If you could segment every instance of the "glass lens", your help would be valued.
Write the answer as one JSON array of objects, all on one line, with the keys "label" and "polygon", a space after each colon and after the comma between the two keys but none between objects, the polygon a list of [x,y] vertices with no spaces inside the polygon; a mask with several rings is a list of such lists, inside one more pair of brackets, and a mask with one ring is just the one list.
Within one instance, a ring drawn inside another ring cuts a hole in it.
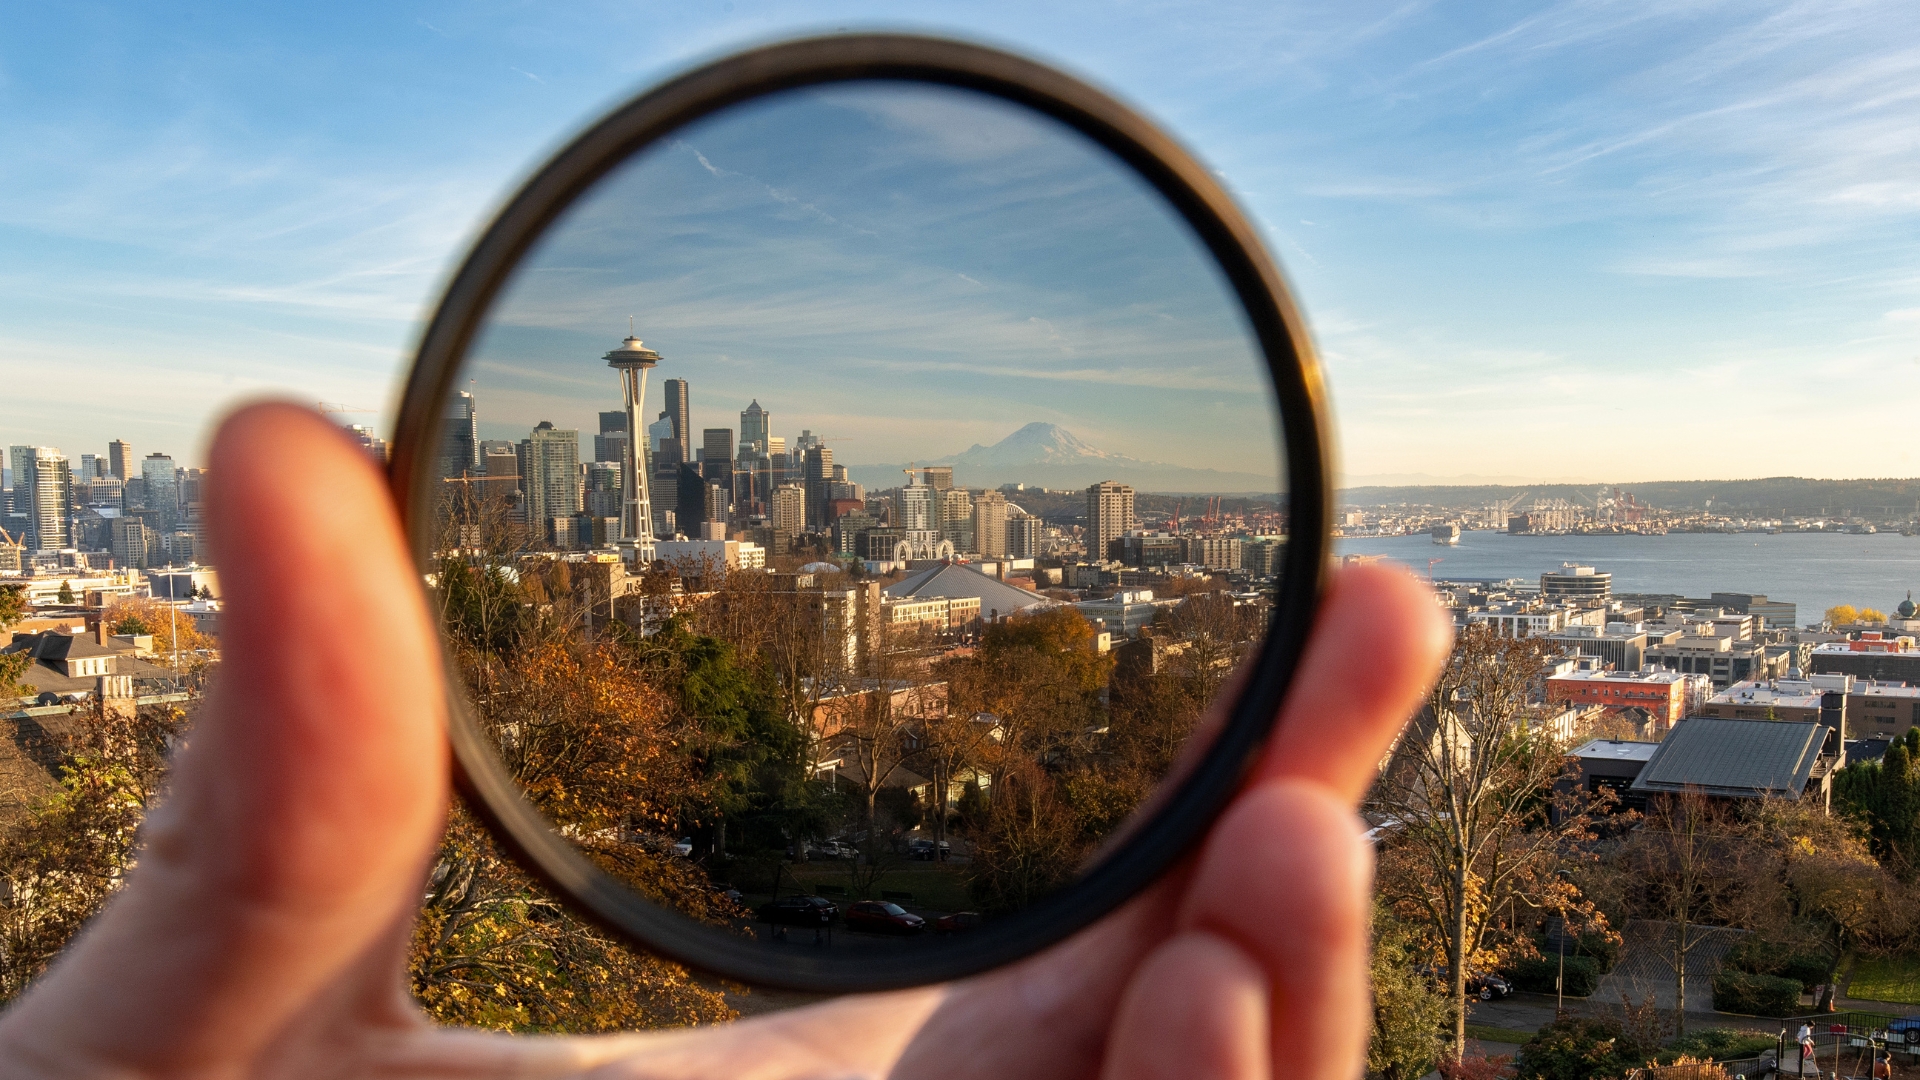
[{"label": "glass lens", "polygon": [[445,410],[434,583],[473,714],[530,800],[593,861],[650,899],[778,949],[880,950],[965,941],[1076,880],[1179,769],[1210,704],[1263,634],[1287,529],[1280,431],[1268,372],[1237,301],[1201,243],[1157,193],[1103,149],[1051,120],[972,91],[862,82],[765,98],[712,116],[626,161],[569,209],[516,272],[487,318]]}]

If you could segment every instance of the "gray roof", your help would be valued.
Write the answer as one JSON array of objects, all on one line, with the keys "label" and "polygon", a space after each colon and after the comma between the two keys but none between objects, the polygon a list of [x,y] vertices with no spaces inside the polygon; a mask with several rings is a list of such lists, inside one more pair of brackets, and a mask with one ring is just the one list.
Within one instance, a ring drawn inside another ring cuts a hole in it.
[{"label": "gray roof", "polygon": [[960,564],[944,564],[917,572],[883,589],[886,596],[898,599],[928,599],[958,597],[979,597],[981,604],[981,616],[996,614],[1005,615],[1030,607],[1052,603],[1049,599],[1034,592],[1009,586],[970,567]]},{"label": "gray roof", "polygon": [[1629,761],[1648,761],[1660,747],[1661,743],[1604,739],[1594,739],[1573,752],[1574,757]]},{"label": "gray roof", "polygon": [[1630,788],[1636,794],[1677,793],[1694,788],[1710,795],[1755,798],[1770,795],[1799,798],[1819,756],[1826,728],[1818,723],[1731,719],[1695,716],[1675,725]]}]

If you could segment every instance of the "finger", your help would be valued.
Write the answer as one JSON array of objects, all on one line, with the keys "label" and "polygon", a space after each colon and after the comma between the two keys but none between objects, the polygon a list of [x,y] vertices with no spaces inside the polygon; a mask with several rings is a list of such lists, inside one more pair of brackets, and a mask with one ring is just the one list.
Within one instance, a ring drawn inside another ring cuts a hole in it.
[{"label": "finger", "polygon": [[1128,991],[1114,1017],[1102,1075],[1108,1080],[1266,1080],[1271,1074],[1269,1058],[1269,991],[1266,974],[1248,953],[1233,943],[1208,932],[1183,932],[1153,952],[1134,974]]},{"label": "finger", "polygon": [[[1321,784],[1294,779],[1269,780],[1241,796],[1211,832],[1176,920],[1183,936],[1205,933],[1239,948],[1246,965],[1265,974],[1270,1022],[1261,1028],[1275,1061],[1286,1060],[1288,1074],[1303,1080],[1344,1080],[1360,1074],[1369,1025],[1368,934],[1372,856],[1351,807]],[[1223,981],[1215,992],[1246,1002],[1252,994],[1247,977],[1230,961],[1216,960]],[[1290,1046],[1278,1041],[1288,1031],[1297,1038]],[[1306,1047],[1296,1041],[1303,1032],[1312,1038]],[[1238,1037],[1251,1038],[1251,1027]]]},{"label": "finger", "polygon": [[1450,649],[1453,628],[1428,587],[1404,570],[1382,565],[1358,565],[1332,573],[1312,637],[1254,780],[1287,777],[1316,780],[1350,800],[1357,800],[1371,783],[1383,754],[1416,708]]},{"label": "finger", "polygon": [[396,1024],[410,1022],[400,990],[405,937],[395,930],[418,899],[422,870],[437,837],[447,795],[438,643],[383,478],[361,450],[316,414],[287,405],[256,405],[229,417],[212,445],[208,525],[225,592],[221,671],[176,768],[172,794],[148,819],[145,849],[126,889],[0,1030],[56,1040],[75,1060],[97,1059],[135,1068],[254,1060],[351,966],[382,968],[380,1001],[361,1010]]}]

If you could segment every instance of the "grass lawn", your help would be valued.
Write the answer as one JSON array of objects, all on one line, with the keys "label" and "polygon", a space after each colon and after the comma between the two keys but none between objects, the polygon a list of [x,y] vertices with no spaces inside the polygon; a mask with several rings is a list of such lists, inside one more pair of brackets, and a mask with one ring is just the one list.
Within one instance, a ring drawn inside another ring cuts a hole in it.
[{"label": "grass lawn", "polygon": [[1863,958],[1855,962],[1847,992],[1847,997],[1920,1006],[1920,956],[1908,954],[1885,958]]},{"label": "grass lawn", "polygon": [[1537,1032],[1502,1028],[1468,1023],[1466,1027],[1467,1037],[1485,1042],[1495,1042],[1522,1045],[1531,1040]]}]

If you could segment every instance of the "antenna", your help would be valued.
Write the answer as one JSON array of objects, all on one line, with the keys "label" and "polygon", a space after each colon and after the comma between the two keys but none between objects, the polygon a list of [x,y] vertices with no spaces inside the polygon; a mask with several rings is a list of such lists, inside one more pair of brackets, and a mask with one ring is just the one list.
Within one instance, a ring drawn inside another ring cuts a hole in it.
[{"label": "antenna", "polygon": [[629,320],[630,337],[634,336],[635,331],[634,326],[634,317],[630,313]]}]

